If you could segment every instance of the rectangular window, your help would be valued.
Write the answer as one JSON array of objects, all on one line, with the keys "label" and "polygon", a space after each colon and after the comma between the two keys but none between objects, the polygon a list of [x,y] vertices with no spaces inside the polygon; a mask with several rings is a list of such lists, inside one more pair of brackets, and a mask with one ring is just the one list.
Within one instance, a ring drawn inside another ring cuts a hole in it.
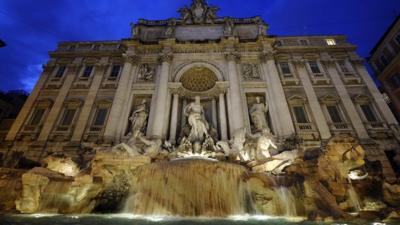
[{"label": "rectangular window", "polygon": [[29,123],[29,125],[35,126],[39,125],[45,112],[45,109],[41,108],[39,108],[35,110]]},{"label": "rectangular window", "polygon": [[66,68],[65,66],[60,66],[57,71],[55,75],[56,78],[60,78],[64,75]]},{"label": "rectangular window", "polygon": [[111,70],[110,77],[114,77],[112,78],[118,77],[118,76],[120,72],[121,66],[119,65],[114,65]]},{"label": "rectangular window", "polygon": [[310,68],[312,72],[312,73],[316,74],[320,74],[321,72],[320,68],[319,67],[317,62],[315,61],[310,61],[308,62],[310,67]]},{"label": "rectangular window", "polygon": [[286,62],[281,62],[279,63],[282,73],[286,76],[291,75],[291,72],[289,64]]},{"label": "rectangular window", "polygon": [[333,39],[326,39],[326,41],[327,45],[332,46],[336,45],[336,41]]},{"label": "rectangular window", "polygon": [[378,122],[378,120],[373,110],[371,105],[369,104],[362,104],[364,105],[360,105],[361,108],[368,122]]},{"label": "rectangular window", "polygon": [[306,40],[301,40],[299,41],[301,46],[307,46],[308,45],[308,41]]},{"label": "rectangular window", "polygon": [[82,75],[82,77],[90,77],[92,73],[93,70],[93,66],[86,66]]},{"label": "rectangular window", "polygon": [[108,110],[108,108],[99,108],[97,111],[93,125],[96,126],[103,126],[105,122],[107,116]]},{"label": "rectangular window", "polygon": [[305,110],[304,106],[294,106],[293,108],[297,123],[309,123],[309,121],[306,113]]},{"label": "rectangular window", "polygon": [[76,109],[66,109],[64,113],[63,117],[61,121],[61,126],[68,126],[72,124],[76,111]]},{"label": "rectangular window", "polygon": [[400,44],[400,33],[398,33],[395,37],[395,39],[399,46]]},{"label": "rectangular window", "polygon": [[350,71],[346,64],[347,63],[343,60],[339,60],[338,63],[339,66],[341,71],[344,73],[349,73]]},{"label": "rectangular window", "polygon": [[327,106],[327,110],[333,123],[342,123],[343,121],[339,110],[337,106]]},{"label": "rectangular window", "polygon": [[380,59],[383,64],[383,65],[388,66],[389,64],[389,62],[385,55],[381,55]]},{"label": "rectangular window", "polygon": [[400,86],[400,74],[397,74],[393,75],[393,76],[389,78],[389,83],[393,90],[397,90]]}]

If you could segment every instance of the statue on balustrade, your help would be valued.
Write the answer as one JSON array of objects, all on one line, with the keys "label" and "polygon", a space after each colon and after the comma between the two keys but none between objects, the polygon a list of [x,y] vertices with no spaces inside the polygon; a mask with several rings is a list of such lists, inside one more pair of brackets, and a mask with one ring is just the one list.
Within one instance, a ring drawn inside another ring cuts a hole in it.
[{"label": "statue on balustrade", "polygon": [[261,132],[266,130],[270,131],[266,117],[266,116],[268,112],[268,103],[263,104],[262,102],[261,104],[261,99],[260,97],[256,97],[256,102],[250,109],[250,113],[251,119],[255,128],[256,132]]},{"label": "statue on balustrade", "polygon": [[209,133],[208,135],[209,125],[205,118],[203,106],[201,105],[199,96],[195,96],[195,101],[186,106],[184,110],[185,114],[188,118],[188,122],[191,127],[191,130],[189,135],[188,140],[193,143],[198,142],[202,143],[209,135]]}]

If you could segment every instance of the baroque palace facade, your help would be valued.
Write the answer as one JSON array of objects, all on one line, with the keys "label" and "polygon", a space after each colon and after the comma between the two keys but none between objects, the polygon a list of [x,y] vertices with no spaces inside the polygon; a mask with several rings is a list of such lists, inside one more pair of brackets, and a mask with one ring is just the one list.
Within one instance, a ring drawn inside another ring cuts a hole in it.
[{"label": "baroque palace facade", "polygon": [[116,41],[86,42],[62,42],[55,51],[50,52],[50,59],[34,89],[9,132],[1,149],[5,157],[15,151],[23,151],[26,157],[35,160],[40,160],[50,152],[63,152],[70,155],[77,155],[88,147],[108,147],[128,140],[131,128],[130,120],[136,109],[141,108],[148,112],[145,134],[147,138],[166,140],[173,144],[179,142],[187,123],[184,108],[199,95],[205,116],[211,127],[210,132],[220,140],[229,140],[237,130],[244,128],[250,133],[257,127],[251,118],[252,107],[259,103],[264,104],[270,130],[281,145],[295,136],[302,141],[297,144],[304,150],[323,147],[330,138],[338,134],[347,134],[357,138],[366,150],[369,159],[382,161],[384,173],[391,178],[395,174],[384,152],[398,150],[398,123],[365,68],[363,59],[356,54],[356,46],[348,42],[345,36],[274,36],[267,34],[268,26],[260,17],[246,18],[216,17],[217,9],[200,0],[194,0],[190,8],[180,8],[181,18],[155,21],[141,20],[132,26],[132,37]]}]

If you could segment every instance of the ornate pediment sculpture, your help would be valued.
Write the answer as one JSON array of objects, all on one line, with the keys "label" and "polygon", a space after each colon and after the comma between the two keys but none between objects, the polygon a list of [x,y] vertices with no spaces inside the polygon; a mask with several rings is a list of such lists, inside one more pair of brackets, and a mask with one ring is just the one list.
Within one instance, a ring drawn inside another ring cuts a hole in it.
[{"label": "ornate pediment sculpture", "polygon": [[192,4],[191,4],[190,8],[185,6],[178,11],[181,15],[182,22],[185,24],[195,24],[210,23],[214,23],[217,18],[216,12],[217,14],[218,8],[216,7],[208,6],[208,4],[204,1],[206,0],[193,0]]}]

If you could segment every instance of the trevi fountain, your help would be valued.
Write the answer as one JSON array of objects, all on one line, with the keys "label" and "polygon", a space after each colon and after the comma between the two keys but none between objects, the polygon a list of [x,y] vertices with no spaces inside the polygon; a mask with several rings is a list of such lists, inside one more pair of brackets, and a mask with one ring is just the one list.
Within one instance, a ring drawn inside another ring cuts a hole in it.
[{"label": "trevi fountain", "polygon": [[[366,151],[354,135],[343,133],[333,135],[318,147],[304,148],[302,137],[295,134],[283,137],[276,130],[280,123],[287,124],[273,116],[286,113],[270,96],[254,95],[247,108],[250,127],[226,126],[225,131],[220,124],[225,123],[208,114],[205,105],[209,103],[210,94],[205,93],[208,89],[191,91],[189,86],[180,88],[187,102],[173,122],[185,121],[174,139],[149,135],[149,127],[161,121],[156,119],[150,125],[151,109],[155,104],[144,98],[133,108],[128,119],[118,118],[128,126],[125,139],[110,146],[85,147],[77,157],[55,151],[48,154],[39,162],[33,161],[16,170],[16,157],[10,157],[4,161],[0,173],[0,224],[184,224],[395,224],[400,217],[400,183],[389,182],[384,178],[380,164],[366,159]],[[204,1],[193,1],[192,7],[181,9],[182,19],[170,20],[165,35],[171,37],[179,34],[180,24],[199,24],[225,27],[221,34],[228,40],[233,34],[233,29],[240,20],[220,19],[215,16],[216,8],[208,6]],[[240,95],[235,94],[234,78],[229,77],[229,103],[231,107],[227,114],[242,111],[235,102]],[[259,73],[253,71],[254,65],[245,67],[243,76],[251,79],[259,77]],[[152,79],[154,75],[147,65],[139,70],[144,79]],[[235,125],[240,116],[229,116],[230,125]],[[263,25],[254,32],[265,32]],[[279,92],[274,85],[272,95]],[[258,22],[249,19],[251,25]],[[284,126],[279,130],[292,129]],[[228,136],[226,127],[230,129]]]}]

